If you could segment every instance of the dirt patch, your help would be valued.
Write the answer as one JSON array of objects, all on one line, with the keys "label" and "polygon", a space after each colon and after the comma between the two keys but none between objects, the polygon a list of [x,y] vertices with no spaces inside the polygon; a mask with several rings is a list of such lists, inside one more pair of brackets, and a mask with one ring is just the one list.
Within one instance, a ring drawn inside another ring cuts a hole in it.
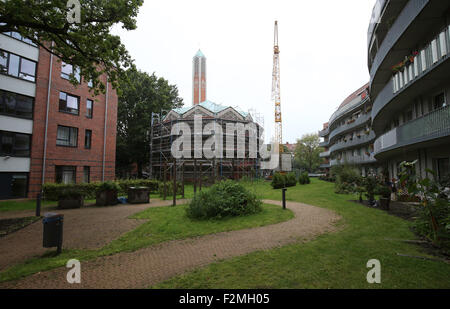
[{"label": "dirt patch", "polygon": [[23,218],[16,218],[4,219],[0,219],[0,237],[4,237],[7,235],[26,227],[27,226],[41,219],[40,217],[25,217]]},{"label": "dirt patch", "polygon": [[351,200],[350,202],[356,203],[363,206],[374,209],[378,209],[387,212],[388,214],[396,216],[405,220],[412,221],[416,220],[417,214],[418,209],[419,211],[419,206],[413,203],[407,203],[392,201],[390,203],[389,210],[385,210],[381,209],[378,205],[373,206],[368,203],[367,199],[362,202],[355,200]]}]

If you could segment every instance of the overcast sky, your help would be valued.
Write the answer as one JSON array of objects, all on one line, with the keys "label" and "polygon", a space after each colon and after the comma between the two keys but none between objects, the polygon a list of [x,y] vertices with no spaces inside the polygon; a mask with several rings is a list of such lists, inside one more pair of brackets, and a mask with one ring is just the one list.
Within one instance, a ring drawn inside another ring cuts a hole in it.
[{"label": "overcast sky", "polygon": [[272,136],[274,124],[274,108],[271,96],[274,21],[279,20],[279,34],[281,77],[281,102],[283,122],[283,142],[293,143],[304,134],[317,132],[345,98],[370,80],[367,65],[367,30],[375,0],[278,0],[274,1],[262,0],[165,0],[161,1],[145,0],[137,19],[137,29],[129,32],[116,29],[140,70],[160,76],[177,85],[185,106],[192,106],[192,58],[200,47],[207,58],[207,99],[220,104],[237,106],[246,111],[253,107],[265,116],[266,139]]}]

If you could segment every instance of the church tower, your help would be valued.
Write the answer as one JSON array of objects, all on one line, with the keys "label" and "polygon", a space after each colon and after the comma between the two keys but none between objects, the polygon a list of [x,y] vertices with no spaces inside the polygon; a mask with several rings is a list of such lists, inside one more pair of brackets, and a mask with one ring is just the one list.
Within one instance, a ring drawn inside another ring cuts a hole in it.
[{"label": "church tower", "polygon": [[196,105],[205,101],[206,101],[206,85],[207,87],[206,78],[206,58],[199,49],[197,53],[193,59],[193,105]]}]

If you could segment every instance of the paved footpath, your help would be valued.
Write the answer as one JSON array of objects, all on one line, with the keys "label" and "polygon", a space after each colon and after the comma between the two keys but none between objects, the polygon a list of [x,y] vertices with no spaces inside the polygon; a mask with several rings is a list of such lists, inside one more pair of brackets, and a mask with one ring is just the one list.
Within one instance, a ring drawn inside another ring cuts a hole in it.
[{"label": "paved footpath", "polygon": [[[54,212],[64,214],[64,224],[63,249],[98,249],[104,246],[128,231],[132,230],[147,220],[128,219],[129,216],[142,211],[150,207],[166,206],[171,205],[172,201],[152,200],[150,204],[129,205],[129,204],[106,207],[96,207],[92,206],[76,209],[59,210],[55,208],[46,208],[40,212],[42,215],[47,212]],[[23,262],[32,257],[40,256],[48,251],[55,251],[55,249],[42,248],[43,229],[41,220],[38,221],[18,231],[0,238],[0,271],[1,271],[12,265]],[[0,219],[5,218],[11,218],[31,216],[35,215],[34,210],[28,210],[26,211],[8,212],[0,213]],[[187,201],[178,199],[177,203],[181,205]]]},{"label": "paved footpath", "polygon": [[[256,251],[267,250],[300,241],[306,241],[326,232],[332,232],[337,230],[335,224],[340,218],[336,213],[325,209],[294,202],[287,202],[287,207],[295,213],[295,218],[286,222],[262,227],[221,233],[181,240],[167,242],[133,252],[121,253],[81,263],[81,284],[68,284],[66,278],[68,269],[64,267],[32,275],[21,280],[0,284],[0,288],[141,288],[145,288],[173,277],[219,260],[247,254]],[[281,202],[275,201],[264,201],[264,202],[281,206]]]}]

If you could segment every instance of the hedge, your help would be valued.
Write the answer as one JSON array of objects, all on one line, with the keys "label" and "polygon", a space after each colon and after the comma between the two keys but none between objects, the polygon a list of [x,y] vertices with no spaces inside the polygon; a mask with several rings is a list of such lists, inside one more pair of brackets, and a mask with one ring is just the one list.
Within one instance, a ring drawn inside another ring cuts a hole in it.
[{"label": "hedge", "polygon": [[[44,197],[45,199],[54,201],[58,200],[60,195],[64,192],[70,191],[73,192],[78,192],[83,195],[85,199],[95,199],[97,190],[102,186],[103,182],[93,182],[91,183],[67,184],[47,183],[43,185]],[[127,196],[128,188],[133,187],[138,187],[142,186],[149,187],[152,194],[158,192],[158,181],[154,180],[138,179],[131,180],[120,180],[114,181],[119,187],[118,196]]]}]

